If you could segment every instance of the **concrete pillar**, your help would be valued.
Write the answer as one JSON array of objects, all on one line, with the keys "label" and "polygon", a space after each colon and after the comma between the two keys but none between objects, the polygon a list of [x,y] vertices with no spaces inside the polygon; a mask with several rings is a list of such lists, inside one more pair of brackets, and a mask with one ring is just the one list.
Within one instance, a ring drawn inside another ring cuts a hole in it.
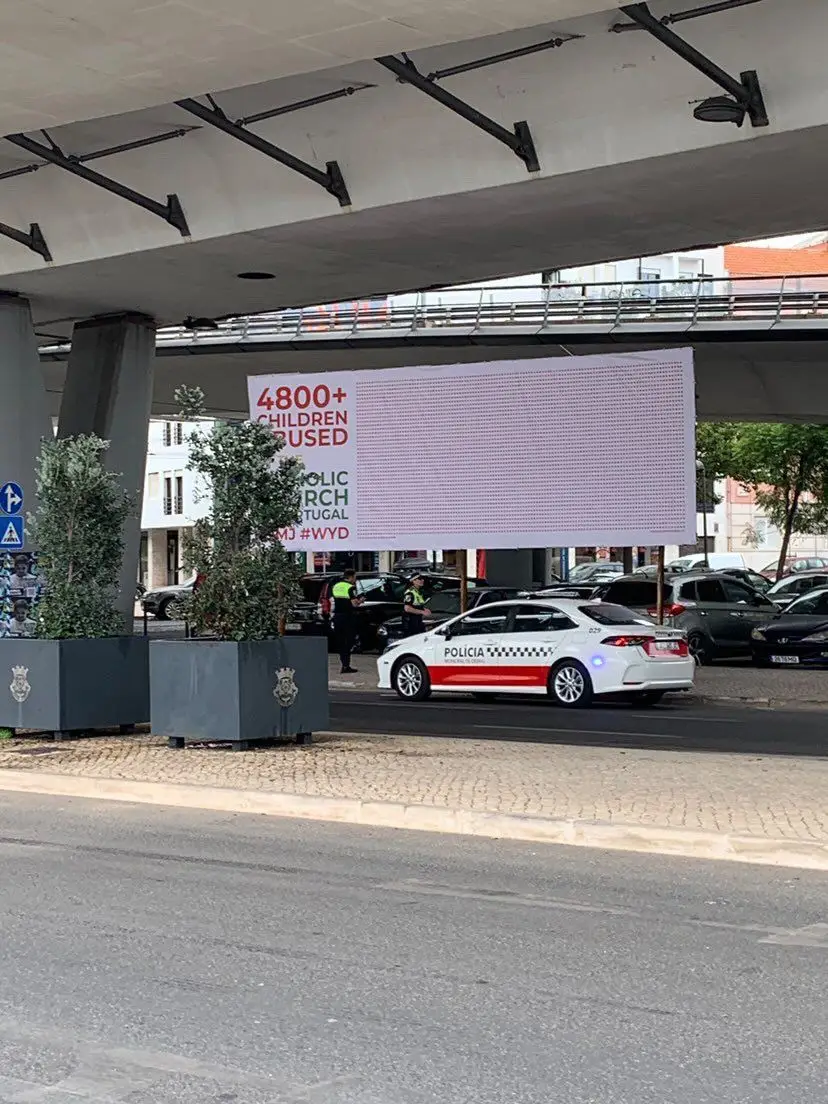
[{"label": "concrete pillar", "polygon": [[153,529],[148,531],[148,589],[154,589],[168,584],[167,557],[167,529]]},{"label": "concrete pillar", "polygon": [[508,550],[497,549],[486,551],[486,577],[489,584],[494,586],[523,588],[531,586],[533,581],[533,549]]},{"label": "concrete pillar", "polygon": [[93,433],[112,442],[104,460],[108,469],[122,476],[122,485],[135,498],[135,514],[127,520],[124,532],[125,549],[117,607],[124,617],[124,629],[130,631],[140,548],[140,520],[144,483],[150,410],[152,397],[155,336],[155,321],[142,315],[123,314],[86,320],[75,325],[59,421],[59,437]]},{"label": "concrete pillar", "polygon": [[21,513],[24,519],[27,512],[35,510],[35,469],[42,439],[52,437],[52,426],[29,305],[25,298],[0,294],[0,487],[9,481],[18,483],[23,488],[24,502]]}]

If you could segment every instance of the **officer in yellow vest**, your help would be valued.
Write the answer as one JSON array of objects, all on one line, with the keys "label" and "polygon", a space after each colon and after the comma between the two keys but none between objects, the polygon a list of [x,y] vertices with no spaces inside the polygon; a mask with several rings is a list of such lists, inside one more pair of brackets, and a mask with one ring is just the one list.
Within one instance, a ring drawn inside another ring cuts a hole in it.
[{"label": "officer in yellow vest", "polygon": [[432,615],[426,607],[426,601],[422,591],[424,580],[423,576],[417,575],[410,580],[410,584],[404,595],[404,608],[402,616],[402,628],[404,636],[411,636],[425,632],[424,618]]},{"label": "officer in yellow vest", "polygon": [[351,665],[351,655],[357,634],[358,625],[356,612],[363,600],[357,596],[354,570],[346,570],[341,581],[335,584],[332,590],[334,626],[334,632],[341,663],[341,674],[357,673]]}]

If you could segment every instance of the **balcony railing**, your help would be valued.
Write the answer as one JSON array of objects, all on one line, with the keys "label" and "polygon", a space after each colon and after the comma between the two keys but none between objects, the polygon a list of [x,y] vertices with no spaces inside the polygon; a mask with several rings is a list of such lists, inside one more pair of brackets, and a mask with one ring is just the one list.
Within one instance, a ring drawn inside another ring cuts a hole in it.
[{"label": "balcony railing", "polygon": [[[247,346],[303,340],[392,338],[440,338],[440,331],[468,336],[507,331],[515,334],[573,332],[603,334],[742,330],[766,332],[777,329],[828,328],[828,279],[828,275],[726,279],[699,278],[676,281],[640,281],[606,284],[555,284],[443,289],[340,304],[284,310],[219,321],[214,328],[163,327],[157,334],[157,348],[162,355],[177,348]],[[61,358],[69,345],[42,347],[42,356]]]}]

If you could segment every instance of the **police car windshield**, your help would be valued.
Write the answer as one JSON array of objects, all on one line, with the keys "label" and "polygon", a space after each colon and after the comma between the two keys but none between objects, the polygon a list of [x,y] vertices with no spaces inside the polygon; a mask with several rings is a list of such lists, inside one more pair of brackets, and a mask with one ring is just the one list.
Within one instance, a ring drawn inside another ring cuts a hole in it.
[{"label": "police car windshield", "polygon": [[607,603],[593,603],[579,607],[580,612],[599,624],[609,626],[637,624],[652,625],[653,620],[623,606]]},{"label": "police car windshield", "polygon": [[442,591],[436,592],[429,597],[428,602],[429,609],[434,613],[452,615],[460,613],[460,589],[452,591]]}]

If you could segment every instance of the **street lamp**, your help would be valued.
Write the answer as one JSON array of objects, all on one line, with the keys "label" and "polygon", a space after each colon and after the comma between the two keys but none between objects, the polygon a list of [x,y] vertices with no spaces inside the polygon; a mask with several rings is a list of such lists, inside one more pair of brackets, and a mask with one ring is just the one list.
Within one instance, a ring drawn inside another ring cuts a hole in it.
[{"label": "street lamp", "polygon": [[707,504],[707,485],[705,465],[701,459],[697,457],[696,462],[696,470],[701,476],[701,487],[703,530],[704,560],[704,566],[709,569],[708,550]]}]

